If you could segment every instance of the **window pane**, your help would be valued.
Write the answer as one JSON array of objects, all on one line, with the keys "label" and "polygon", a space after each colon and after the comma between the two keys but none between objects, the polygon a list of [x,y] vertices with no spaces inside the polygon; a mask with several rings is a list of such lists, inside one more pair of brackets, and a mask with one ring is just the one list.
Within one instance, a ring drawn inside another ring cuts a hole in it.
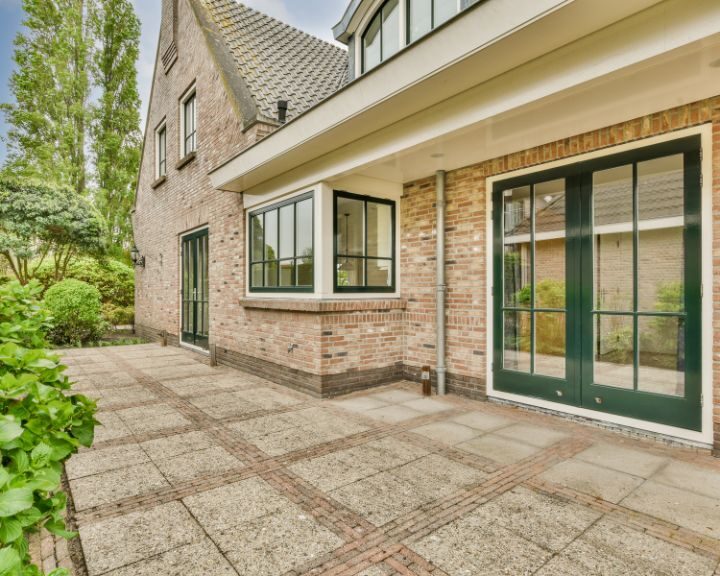
[{"label": "window pane", "polygon": [[416,40],[428,32],[432,29],[432,0],[410,0],[409,5],[409,39],[411,42]]},{"label": "window pane", "polygon": [[338,234],[337,243],[337,251],[339,255],[358,256],[364,256],[365,235],[364,208],[365,205],[363,201],[341,197],[337,197],[337,230]]},{"label": "window pane", "polygon": [[295,234],[294,229],[294,205],[290,204],[280,208],[280,243],[279,258],[284,259],[294,257],[295,253],[294,246],[294,238]]},{"label": "window pane", "polygon": [[263,215],[258,215],[251,218],[251,255],[252,261],[261,261],[264,259],[263,244]]},{"label": "window pane", "polygon": [[368,202],[367,207],[367,232],[368,236],[367,249],[367,255],[388,258],[392,257],[392,239],[393,235],[392,224],[392,206],[383,204]]},{"label": "window pane", "polygon": [[434,0],[434,26],[437,27],[454,16],[457,12],[457,0]]},{"label": "window pane", "polygon": [[639,344],[640,350],[638,389],[647,392],[674,396],[685,397],[685,323],[683,318],[663,317],[639,317],[639,324],[640,340]]},{"label": "window pane", "polygon": [[565,308],[566,286],[565,282],[566,274],[565,245],[566,240],[565,223],[565,179],[538,184],[534,187],[535,195],[535,275],[536,287],[535,306],[541,308]]},{"label": "window pane", "polygon": [[265,221],[265,236],[264,240],[265,244],[265,260],[276,260],[278,257],[278,210],[272,210],[264,214]]},{"label": "window pane", "polygon": [[306,287],[313,286],[314,282],[314,277],[313,258],[303,258],[297,260],[297,268],[296,272],[297,278],[297,286],[302,287]]},{"label": "window pane", "polygon": [[307,258],[313,256],[313,199],[307,199],[297,204],[296,221],[296,256]]},{"label": "window pane", "polygon": [[639,309],[645,311],[677,312],[684,310],[684,270],[685,258],[684,235],[684,159],[682,154],[638,163],[638,190],[639,234],[638,279]]},{"label": "window pane", "polygon": [[632,311],[634,307],[633,298],[633,167],[629,165],[594,173],[593,178],[593,209],[595,300],[597,310],[620,311]]},{"label": "window pane", "polygon": [[374,287],[392,287],[392,262],[389,260],[380,260],[368,259],[367,264],[367,285]]},{"label": "window pane", "polygon": [[368,27],[363,38],[364,47],[364,54],[363,67],[365,71],[369,70],[379,64],[381,60],[381,14],[379,13],[373,20]]},{"label": "window pane", "polygon": [[535,331],[535,373],[564,379],[566,375],[566,317],[564,313],[552,313],[540,312],[536,314]]},{"label": "window pane", "polygon": [[506,369],[530,373],[531,368],[531,313],[527,312],[520,312],[510,311],[504,313],[504,351],[503,366]]},{"label": "window pane", "polygon": [[594,383],[596,384],[628,389],[634,389],[634,337],[633,320],[632,316],[596,315],[594,323]]},{"label": "window pane", "polygon": [[265,287],[278,287],[278,262],[276,261],[274,262],[269,262],[265,264]]},{"label": "window pane", "polygon": [[479,1],[480,0],[462,0],[461,4],[461,8],[464,9],[469,7],[473,5]]},{"label": "window pane", "polygon": [[506,306],[521,307],[531,307],[531,272],[530,259],[532,222],[531,213],[530,186],[505,191],[503,212],[504,222],[504,297]]},{"label": "window pane", "polygon": [[382,60],[386,59],[397,52],[400,46],[399,39],[399,27],[400,23],[399,14],[399,0],[391,0],[384,5],[382,12]]},{"label": "window pane", "polygon": [[291,287],[295,285],[295,281],[294,277],[295,271],[295,260],[290,260],[288,261],[282,261],[280,264],[280,286],[285,287]]},{"label": "window pane", "polygon": [[251,270],[251,287],[262,287],[264,286],[263,264],[253,264]]},{"label": "window pane", "polygon": [[337,263],[337,285],[341,287],[360,287],[365,286],[365,276],[364,271],[365,263],[364,259],[358,258],[338,258]]}]

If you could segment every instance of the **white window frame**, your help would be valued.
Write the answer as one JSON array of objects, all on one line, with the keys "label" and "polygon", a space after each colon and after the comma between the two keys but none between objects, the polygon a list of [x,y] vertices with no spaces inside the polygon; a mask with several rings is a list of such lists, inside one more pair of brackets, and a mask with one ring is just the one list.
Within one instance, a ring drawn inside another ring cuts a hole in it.
[{"label": "white window frame", "polygon": [[[164,118],[155,131],[155,174],[156,180],[167,176],[167,166],[168,162],[167,151],[167,122]],[[161,173],[161,161],[160,157],[161,147],[161,140],[160,138],[163,131],[165,135],[164,140],[164,155],[165,171]]]},{"label": "white window frame", "polygon": [[[194,83],[183,95],[180,100],[179,112],[180,138],[179,146],[180,154],[180,160],[197,151],[198,147],[198,115],[197,110],[198,106],[196,85]],[[188,102],[194,99],[193,114],[193,119],[194,137],[192,150],[186,151],[186,140],[185,109]]]},{"label": "white window frame", "polygon": [[[259,292],[250,290],[249,272],[246,276],[244,293],[247,299],[265,300],[269,299],[286,300],[377,300],[400,299],[402,291],[402,282],[400,257],[401,251],[401,213],[402,185],[385,185],[378,187],[376,181],[371,182],[367,179],[356,179],[352,177],[331,183],[321,182],[286,194],[278,195],[271,193],[262,197],[246,196],[246,207],[244,221],[247,230],[244,249],[247,263],[251,259],[249,237],[251,213],[307,193],[313,191],[314,247],[314,288],[312,292],[284,291]],[[360,195],[394,201],[396,205],[395,237],[395,292],[380,291],[344,292],[336,292],[334,273],[335,260],[334,249],[334,194],[336,190],[347,190]]]}]

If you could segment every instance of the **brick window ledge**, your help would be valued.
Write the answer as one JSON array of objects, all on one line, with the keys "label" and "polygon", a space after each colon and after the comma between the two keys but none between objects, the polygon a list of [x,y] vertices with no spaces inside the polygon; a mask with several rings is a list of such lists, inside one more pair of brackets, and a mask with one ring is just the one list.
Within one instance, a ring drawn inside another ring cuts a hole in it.
[{"label": "brick window ledge", "polygon": [[197,152],[193,151],[188,154],[179,161],[176,165],[176,170],[180,170],[193,161],[197,157]]},{"label": "brick window ledge", "polygon": [[167,177],[166,176],[162,176],[154,181],[151,185],[151,189],[156,189],[162,185],[167,181]]},{"label": "brick window ledge", "polygon": [[389,310],[404,310],[406,306],[406,299],[393,298],[350,300],[328,299],[321,300],[299,299],[285,299],[242,298],[238,301],[245,308],[270,310],[325,313],[326,312],[341,312]]}]

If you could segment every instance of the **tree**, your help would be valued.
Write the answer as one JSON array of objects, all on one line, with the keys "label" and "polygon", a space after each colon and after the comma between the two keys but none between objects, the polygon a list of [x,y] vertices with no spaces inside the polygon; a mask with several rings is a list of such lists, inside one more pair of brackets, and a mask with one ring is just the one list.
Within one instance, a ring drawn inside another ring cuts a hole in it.
[{"label": "tree", "polygon": [[17,103],[3,106],[10,128],[7,136],[9,155],[5,173],[26,178],[39,178],[72,188],[77,194],[84,194],[87,186],[85,149],[90,85],[88,68],[90,45],[86,27],[87,4],[94,0],[22,0],[26,18],[24,22],[25,29],[16,36],[14,58],[16,66],[9,85]]},{"label": "tree", "polygon": [[96,48],[92,61],[92,74],[94,83],[100,92],[99,100],[92,110],[91,147],[94,161],[96,182],[98,187],[97,202],[98,207],[108,220],[108,240],[111,246],[121,246],[126,250],[130,247],[132,236],[130,216],[141,152],[140,107],[136,68],[139,55],[140,23],[130,0],[97,0],[90,13],[90,31],[96,43]]},{"label": "tree", "polygon": [[6,261],[15,277],[24,285],[33,279],[38,269],[46,259],[52,259],[56,281],[62,280],[72,257],[79,253],[98,253],[103,251],[106,232],[104,219],[87,198],[66,187],[51,186],[37,182],[14,179],[0,180],[0,256]]}]

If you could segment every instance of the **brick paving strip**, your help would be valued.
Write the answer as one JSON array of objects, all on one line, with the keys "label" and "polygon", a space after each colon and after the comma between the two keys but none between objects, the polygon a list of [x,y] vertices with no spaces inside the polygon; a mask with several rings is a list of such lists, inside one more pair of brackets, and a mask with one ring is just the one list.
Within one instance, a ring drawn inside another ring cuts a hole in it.
[{"label": "brick paving strip", "polygon": [[[540,474],[591,446],[588,433],[562,441],[514,464],[502,466],[486,458],[446,445],[411,432],[415,428],[468,412],[458,402],[453,409],[416,418],[396,424],[380,424],[358,414],[350,414],[331,405],[322,407],[359,423],[370,424],[374,428],[335,440],[274,457],[225,428],[225,424],[297,411],[317,406],[317,402],[307,402],[225,418],[213,418],[189,401],[201,394],[183,397],[114,352],[107,349],[106,354],[139,384],[156,396],[156,401],[120,404],[106,408],[102,412],[112,412],[132,407],[166,403],[189,420],[192,425],[100,442],[93,450],[167,437],[189,431],[203,431],[244,464],[242,468],[195,479],[151,492],[72,513],[72,521],[85,525],[174,501],[253,477],[259,477],[347,543],[343,546],[285,574],[285,576],[318,575],[354,576],[373,566],[383,566],[393,573],[418,576],[448,576],[444,572],[413,551],[408,546],[498,497],[520,486],[594,510],[636,530],[716,559],[720,562],[720,541],[607,501],[537,478]],[[483,480],[420,506],[379,527],[292,472],[288,467],[293,464],[366,444],[390,436],[488,474]],[[214,392],[221,393],[227,390],[217,388]],[[720,564],[715,575],[720,576]]]}]

